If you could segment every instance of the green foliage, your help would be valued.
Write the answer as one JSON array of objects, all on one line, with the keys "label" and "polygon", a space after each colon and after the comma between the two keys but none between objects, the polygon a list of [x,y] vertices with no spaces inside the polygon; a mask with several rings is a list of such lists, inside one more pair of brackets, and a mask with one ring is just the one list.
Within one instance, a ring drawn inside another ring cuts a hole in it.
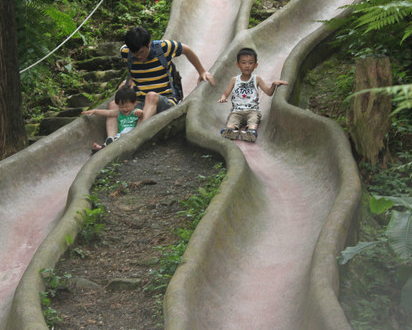
[{"label": "green foliage", "polygon": [[370,1],[365,1],[351,5],[355,14],[360,14],[360,16],[355,20],[356,28],[362,27],[366,27],[365,33],[378,30],[393,24],[401,24],[402,22],[406,22],[405,31],[401,40],[401,43],[412,34],[412,24],[410,23],[412,16],[412,1],[408,0],[407,1],[397,0],[368,0]]},{"label": "green foliage", "polygon": [[18,55],[21,68],[25,67],[32,62],[44,56],[48,52],[53,45],[53,41],[45,37],[46,34],[55,27],[53,23],[45,13],[47,7],[47,3],[39,1],[17,0],[15,1],[16,9],[16,17],[18,46]]},{"label": "green foliage", "polygon": [[412,277],[411,277],[404,286],[402,290],[401,297],[401,305],[405,311],[410,313],[412,316]]},{"label": "green foliage", "polygon": [[[48,110],[55,111],[65,107],[68,93],[69,85],[71,90],[76,89],[78,93],[82,93],[83,79],[71,66],[72,60],[82,53],[85,46],[97,44],[102,41],[111,41],[124,40],[125,33],[132,26],[141,25],[147,27],[152,34],[153,38],[159,38],[163,35],[167,24],[172,1],[133,0],[118,1],[110,0],[104,2],[89,20],[82,27],[62,48],[42,62],[21,75],[23,103],[25,119],[35,122],[41,121]],[[18,36],[18,52],[20,69],[26,68],[53,50],[71,34],[83,21],[96,6],[97,2],[90,0],[60,0],[56,1],[42,0],[35,1],[25,0],[17,0],[16,5]],[[117,86],[114,81],[101,90],[97,90],[95,94],[105,97],[114,91]],[[97,96],[93,94],[93,103],[98,102]]]},{"label": "green foliage", "polygon": [[214,165],[220,172],[207,178],[199,177],[202,181],[207,180],[205,187],[199,187],[198,192],[190,196],[187,200],[181,201],[183,210],[178,212],[176,216],[184,216],[189,220],[185,227],[177,230],[179,241],[175,244],[156,248],[162,251],[162,256],[159,262],[160,266],[158,269],[154,269],[150,271],[150,275],[154,275],[154,280],[143,289],[153,292],[158,292],[158,299],[161,300],[169,282],[174,273],[181,262],[184,253],[194,230],[201,219],[206,214],[206,210],[212,198],[218,193],[221,182],[226,174],[226,170],[221,162]]},{"label": "green foliage", "polygon": [[374,166],[368,163],[360,162],[359,167],[364,184],[368,192],[375,195],[370,200],[370,211],[377,215],[364,216],[361,226],[362,241],[355,246],[346,248],[338,260],[342,267],[342,305],[354,329],[359,330],[386,329],[410,329],[411,319],[400,304],[400,292],[409,292],[405,287],[412,270],[410,182],[411,172],[410,135],[412,131],[411,98],[410,84],[412,80],[410,24],[412,1],[370,0],[353,3],[349,7],[354,10],[348,18],[333,20],[327,23],[334,28],[338,28],[335,41],[331,44],[346,52],[347,61],[353,61],[353,57],[378,56],[389,56],[392,65],[393,77],[397,85],[376,89],[372,89],[364,92],[386,93],[391,95],[393,100],[392,125],[386,140],[393,156],[388,158],[387,168],[380,165]]},{"label": "green foliage", "polygon": [[412,109],[412,84],[403,84],[405,85],[390,86],[386,87],[366,89],[355,93],[350,95],[347,99],[350,99],[354,97],[365,93],[384,94],[389,95],[393,98],[392,100],[396,107],[392,112],[390,116],[394,116],[400,112],[404,110],[408,110]]},{"label": "green foliage", "polygon": [[52,269],[41,269],[40,272],[42,276],[46,289],[47,290],[43,292],[39,292],[41,303],[43,307],[43,315],[48,326],[48,327],[53,328],[56,323],[62,320],[59,316],[57,311],[50,307],[51,301],[50,297],[55,297],[58,290],[61,290],[67,288],[67,281],[71,278],[70,274],[59,275]]},{"label": "green foliage", "polygon": [[[394,166],[387,168],[383,168],[380,166],[373,166],[369,163],[361,162],[359,165],[361,172],[367,172],[368,177],[364,177],[368,185],[368,190],[371,194],[391,196],[405,196],[410,194],[410,172],[408,166]],[[411,155],[407,155],[408,159],[412,156]]]},{"label": "green foliage", "polygon": [[366,250],[374,248],[377,244],[381,243],[383,241],[375,241],[373,242],[360,242],[355,246],[351,247],[347,247],[344,251],[342,251],[341,255],[338,260],[340,265],[344,265],[353,258]]},{"label": "green foliage", "polygon": [[[350,306],[353,314],[350,318],[352,326],[356,329],[374,329],[378,323],[381,327],[383,322],[391,322],[381,320],[394,318],[394,310],[396,310],[396,319],[408,323],[408,319],[412,320],[407,313],[403,313],[398,301],[393,301],[389,287],[395,287],[402,291],[403,295],[412,293],[410,286],[412,266],[412,198],[408,197],[374,196],[370,199],[370,208],[373,213],[382,214],[395,207],[400,210],[391,210],[391,219],[385,231],[378,241],[368,242],[360,242],[354,247],[346,247],[338,261],[342,266],[357,255],[359,260],[355,262],[355,270],[364,269],[364,274],[351,274],[351,286],[361,280],[364,286],[358,296],[366,297]],[[401,304],[406,307],[410,306],[408,299],[402,299]],[[407,269],[406,276],[402,275],[403,269]],[[371,270],[363,268],[369,264]]]},{"label": "green foliage", "polygon": [[395,253],[402,259],[408,260],[408,259],[412,258],[412,198],[408,197],[376,196],[372,196],[370,200],[370,211],[376,214],[381,214],[389,210],[394,207],[400,207],[402,210],[392,210],[391,218],[385,233],[386,237],[382,238],[378,241],[372,242],[360,242],[354,247],[349,247],[344,250],[339,261],[342,265],[346,263],[355,256],[363,252],[367,249],[373,248],[378,244],[387,241]]},{"label": "green foliage", "polygon": [[106,212],[103,205],[100,202],[96,196],[89,196],[89,198],[93,203],[93,209],[86,208],[86,210],[82,213],[78,212],[82,217],[80,237],[88,244],[99,238],[101,231],[104,230],[105,226],[103,223],[101,223]]},{"label": "green foliage", "polygon": [[[365,248],[362,252],[358,254],[341,268],[341,286],[345,292],[340,301],[351,324],[354,330],[397,329],[407,330],[410,320],[402,308],[397,293],[401,291],[406,284],[412,270],[412,263],[405,263],[405,269],[401,271],[398,260],[389,247],[385,240],[381,239],[376,244],[367,249],[367,243],[363,244]],[[369,225],[363,224],[362,230],[374,231],[371,229],[367,229]],[[356,254],[357,247],[361,248],[361,245],[353,248]]]},{"label": "green foliage", "polygon": [[58,275],[55,271],[54,269],[41,269],[40,272],[43,278],[44,283],[46,287],[47,291],[50,295],[50,296],[55,297],[57,290],[67,288],[67,280],[71,279],[71,274]]},{"label": "green foliage", "polygon": [[[72,33],[77,29],[76,21],[80,20],[83,21],[86,17],[85,13],[81,11],[83,15],[82,14],[80,18],[79,11],[80,8],[77,2],[75,2],[73,7],[73,2],[65,1],[54,2],[51,4],[45,7],[44,12],[50,20],[51,19],[54,23],[54,27],[53,32],[49,31],[45,36],[50,38],[55,41],[59,43],[64,40]],[[81,38],[81,34],[78,32],[71,37],[74,39]]]},{"label": "green foliage", "polygon": [[333,19],[327,22],[330,27],[338,30],[335,40],[330,44],[337,48],[346,49],[348,56],[358,57],[372,55],[385,55],[390,57],[393,64],[394,78],[400,84],[411,82],[411,53],[410,40],[406,40],[410,36],[409,30],[411,26],[410,19],[412,8],[412,1],[388,0],[370,0],[352,4],[344,7],[352,8],[352,14],[345,18]]},{"label": "green foliage", "polygon": [[68,234],[66,234],[65,239],[66,243],[69,247],[74,244],[74,239]]},{"label": "green foliage", "polygon": [[70,256],[71,258],[80,257],[82,259],[84,259],[90,256],[90,252],[86,250],[79,247],[77,247],[75,248],[70,250]]},{"label": "green foliage", "polygon": [[391,215],[391,219],[388,226],[387,230],[387,234],[389,238],[389,243],[391,247],[400,258],[404,259],[408,259],[412,258],[412,209],[411,207],[406,211],[399,211],[393,210]]},{"label": "green foliage", "polygon": [[101,170],[93,185],[93,191],[114,191],[119,189],[123,191],[127,191],[127,182],[116,180],[119,176],[119,171],[121,164],[117,161],[113,161],[113,162]]},{"label": "green foliage", "polygon": [[[198,223],[205,214],[206,213],[206,209],[209,204],[211,200],[216,194],[225,175],[226,175],[226,171],[222,163],[217,163],[214,167],[220,171],[218,173],[209,177],[205,187],[200,187],[197,194],[192,195],[186,200],[181,202],[183,210],[178,212],[178,216],[185,216],[191,220],[191,228],[195,229]],[[199,177],[203,180],[206,179],[203,177]]]}]

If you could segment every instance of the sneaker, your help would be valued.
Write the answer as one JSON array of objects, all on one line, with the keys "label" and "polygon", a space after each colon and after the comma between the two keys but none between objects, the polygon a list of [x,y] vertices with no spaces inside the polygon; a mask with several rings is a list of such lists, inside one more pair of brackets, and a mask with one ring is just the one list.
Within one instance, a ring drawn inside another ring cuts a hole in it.
[{"label": "sneaker", "polygon": [[254,142],[256,141],[258,135],[256,130],[254,129],[248,129],[248,130],[240,132],[240,137],[243,141]]},{"label": "sneaker", "polygon": [[231,128],[226,127],[222,129],[221,132],[222,137],[229,139],[234,140],[239,138],[239,131]]},{"label": "sneaker", "polygon": [[104,144],[107,146],[108,145],[112,143],[113,141],[114,143],[115,138],[111,136],[107,137]]}]

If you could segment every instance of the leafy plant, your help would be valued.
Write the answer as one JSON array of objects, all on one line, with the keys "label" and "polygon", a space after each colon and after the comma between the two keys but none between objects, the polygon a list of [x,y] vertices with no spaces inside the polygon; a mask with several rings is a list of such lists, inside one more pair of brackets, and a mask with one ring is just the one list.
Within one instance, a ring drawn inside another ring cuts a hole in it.
[{"label": "leafy plant", "polygon": [[[151,31],[154,38],[160,38],[163,34],[167,24],[172,1],[159,1],[145,0],[135,1],[128,0],[124,1],[105,1],[81,29],[60,49],[44,61],[27,71],[21,73],[23,108],[26,120],[37,122],[43,119],[45,113],[49,110],[53,111],[65,107],[69,89],[78,89],[77,93],[86,92],[82,88],[84,82],[82,76],[71,67],[70,63],[83,52],[85,46],[96,44],[102,41],[123,40],[125,33],[131,26],[140,25],[146,26]],[[34,1],[24,0],[17,0],[16,5],[18,33],[18,53],[20,66],[23,70],[50,52],[74,31],[84,19],[96,6],[96,1],[60,0],[55,1],[43,0]],[[94,104],[115,90],[117,84],[109,83],[103,91],[97,91],[91,97]],[[119,14],[113,16],[114,12]]]},{"label": "leafy plant", "polygon": [[185,227],[177,230],[179,241],[175,244],[169,245],[165,247],[156,247],[162,251],[162,256],[159,262],[160,266],[158,269],[153,269],[148,273],[154,276],[154,280],[143,289],[154,292],[158,292],[158,301],[162,301],[161,300],[169,282],[175,271],[181,262],[182,257],[186,249],[193,232],[202,217],[206,214],[206,210],[212,198],[218,193],[221,182],[226,174],[226,170],[221,162],[214,165],[220,172],[207,178],[200,176],[201,181],[207,180],[206,185],[198,188],[198,192],[190,196],[187,200],[181,201],[182,211],[177,212],[177,216],[185,216],[189,221]]},{"label": "leafy plant", "polygon": [[403,211],[393,210],[392,215],[386,231],[386,236],[375,242],[360,242],[354,247],[347,247],[342,253],[342,258],[339,259],[340,264],[345,264],[356,255],[374,247],[379,243],[388,242],[396,254],[402,259],[408,259],[412,257],[412,198],[404,197],[380,196],[373,196],[370,200],[370,208],[373,213],[377,214],[381,214],[394,207],[400,207],[404,209]]},{"label": "leafy plant", "polygon": [[123,190],[127,190],[127,183],[123,181],[120,181],[116,179],[119,175],[120,163],[117,161],[113,161],[113,162],[101,170],[93,186],[93,191],[113,191],[119,189]]},{"label": "leafy plant", "polygon": [[51,308],[51,301],[50,297],[55,297],[58,289],[59,290],[67,288],[67,280],[71,279],[71,274],[57,275],[54,269],[41,269],[40,272],[42,276],[46,289],[46,291],[39,293],[42,306],[43,306],[43,313],[46,323],[49,327],[53,327],[57,322],[62,320],[59,316],[57,311]]},{"label": "leafy plant", "polygon": [[403,110],[410,110],[412,107],[412,84],[403,84],[405,85],[389,86],[385,87],[377,88],[366,89],[355,93],[350,95],[348,98],[349,99],[354,97],[365,93],[384,94],[389,95],[393,97],[393,101],[396,105],[396,109],[391,112],[391,117],[397,114]]},{"label": "leafy plant", "polygon": [[[409,269],[406,276],[400,276],[403,268],[398,266],[391,269],[397,269],[397,280],[403,284],[402,293],[401,305],[405,311],[406,315],[412,311],[412,304],[409,299],[404,298],[412,296],[412,287],[411,283],[412,279],[411,273],[412,269],[412,198],[408,197],[374,196],[370,199],[370,208],[372,213],[381,214],[393,208],[399,208],[391,211],[391,219],[384,234],[377,241],[369,242],[360,242],[355,246],[346,248],[339,259],[339,263],[343,265],[356,256],[367,253],[367,251],[371,251],[372,255],[379,249],[381,249],[380,255],[391,259],[390,247],[400,259],[400,264]],[[359,326],[359,329],[370,329],[363,326],[374,322],[373,318],[369,317],[377,314],[377,310],[369,311],[366,310],[372,306],[365,299],[365,304],[361,305],[358,311],[364,314],[358,316],[359,319],[365,320],[359,324],[354,323]],[[389,301],[388,295],[376,294],[379,299],[386,299],[386,305]],[[383,290],[385,283],[378,284],[375,276],[374,285],[380,285]],[[386,317],[390,317],[389,313]]]},{"label": "leafy plant", "polygon": [[82,219],[80,235],[85,242],[89,244],[94,240],[98,238],[101,232],[105,228],[105,224],[101,223],[103,217],[106,213],[104,207],[100,202],[97,196],[88,196],[93,202],[93,209],[86,208],[86,209],[83,213],[77,212],[82,215]]},{"label": "leafy plant", "polygon": [[356,27],[366,27],[365,33],[372,31],[379,30],[389,25],[405,23],[405,31],[401,39],[401,43],[412,34],[412,26],[411,22],[412,14],[412,1],[395,0],[370,0],[368,1],[364,1],[350,5],[354,10],[354,14],[361,14],[355,21]]}]

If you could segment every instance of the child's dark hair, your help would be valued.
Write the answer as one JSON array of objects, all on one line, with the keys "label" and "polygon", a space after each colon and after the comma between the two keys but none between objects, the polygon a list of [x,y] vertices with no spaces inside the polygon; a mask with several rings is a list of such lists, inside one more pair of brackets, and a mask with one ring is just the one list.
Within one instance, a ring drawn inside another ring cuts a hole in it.
[{"label": "child's dark hair", "polygon": [[115,103],[118,104],[123,104],[128,101],[132,103],[136,102],[137,98],[136,94],[133,88],[132,88],[125,87],[118,90],[115,95]]},{"label": "child's dark hair", "polygon": [[133,52],[137,52],[143,46],[148,46],[150,42],[151,38],[151,35],[149,31],[148,31],[144,28],[140,26],[131,28],[126,34],[125,37],[125,42],[128,48]]},{"label": "child's dark hair", "polygon": [[239,62],[242,55],[243,56],[253,56],[255,60],[256,63],[257,61],[257,55],[256,51],[250,48],[242,48],[237,54],[237,62]]}]

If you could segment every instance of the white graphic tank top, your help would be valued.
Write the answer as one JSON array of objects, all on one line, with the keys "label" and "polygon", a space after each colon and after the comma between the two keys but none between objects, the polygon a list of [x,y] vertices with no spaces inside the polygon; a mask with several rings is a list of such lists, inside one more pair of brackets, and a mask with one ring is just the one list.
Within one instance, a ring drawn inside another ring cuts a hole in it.
[{"label": "white graphic tank top", "polygon": [[241,75],[237,75],[235,83],[232,93],[232,97],[231,99],[232,103],[232,107],[231,111],[236,111],[251,110],[260,111],[259,106],[259,97],[258,90],[256,82],[256,75],[252,75],[248,81],[241,81]]}]

